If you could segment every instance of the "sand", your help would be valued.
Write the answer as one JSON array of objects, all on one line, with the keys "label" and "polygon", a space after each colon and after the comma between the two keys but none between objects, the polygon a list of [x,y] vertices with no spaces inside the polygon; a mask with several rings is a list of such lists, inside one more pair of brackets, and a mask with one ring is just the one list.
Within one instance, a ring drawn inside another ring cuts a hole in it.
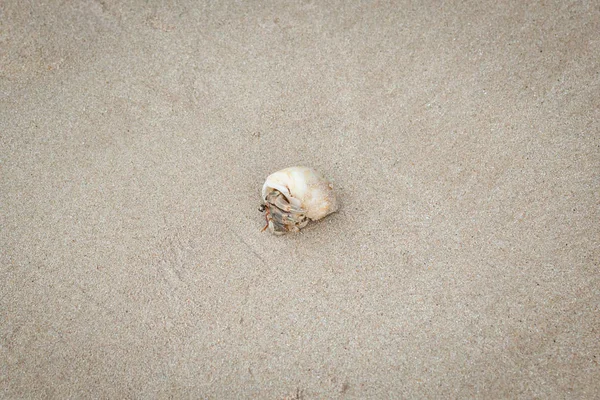
[{"label": "sand", "polygon": [[[0,7],[0,398],[261,398],[591,398],[600,394],[600,7],[596,1],[355,2],[351,1],[245,2],[29,1],[7,0]],[[264,231],[259,192],[266,175],[293,164],[315,167],[335,183],[341,211],[305,228],[300,234],[276,237]]]}]

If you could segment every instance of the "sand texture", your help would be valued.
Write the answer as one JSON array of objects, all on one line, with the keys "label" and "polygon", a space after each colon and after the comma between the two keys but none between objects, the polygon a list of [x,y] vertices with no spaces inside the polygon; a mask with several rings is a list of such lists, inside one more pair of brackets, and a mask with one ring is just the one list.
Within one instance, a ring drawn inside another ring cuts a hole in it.
[{"label": "sand texture", "polygon": [[[599,1],[293,1],[228,1],[0,0],[0,398],[104,399],[463,398],[490,399],[592,399],[600,393],[600,9]],[[292,164],[312,166],[334,182],[341,211],[308,226],[300,234],[277,237],[261,231],[265,217],[257,211],[264,177]]]}]

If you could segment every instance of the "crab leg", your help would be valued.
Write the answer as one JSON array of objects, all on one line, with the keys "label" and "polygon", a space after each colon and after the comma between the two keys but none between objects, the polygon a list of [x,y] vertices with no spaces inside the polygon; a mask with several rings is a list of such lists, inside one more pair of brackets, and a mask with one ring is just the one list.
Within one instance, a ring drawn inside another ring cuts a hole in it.
[{"label": "crab leg", "polygon": [[269,209],[267,206],[265,210],[266,211],[265,215],[266,225],[262,228],[261,232],[263,232],[268,228],[269,224],[269,218],[268,220],[269,214]]}]

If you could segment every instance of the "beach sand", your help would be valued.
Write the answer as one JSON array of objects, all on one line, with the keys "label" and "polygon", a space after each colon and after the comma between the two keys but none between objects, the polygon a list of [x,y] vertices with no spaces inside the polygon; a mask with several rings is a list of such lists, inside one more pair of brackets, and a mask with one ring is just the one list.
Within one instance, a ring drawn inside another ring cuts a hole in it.
[{"label": "beach sand", "polygon": [[[600,393],[600,10],[597,1],[300,2],[164,2],[94,0],[29,2],[7,0],[0,8],[0,398],[305,398],[592,398]],[[309,225],[299,234],[277,237],[262,231],[265,216],[258,212],[261,186],[269,173],[295,164],[314,167],[334,182],[341,211]]]}]

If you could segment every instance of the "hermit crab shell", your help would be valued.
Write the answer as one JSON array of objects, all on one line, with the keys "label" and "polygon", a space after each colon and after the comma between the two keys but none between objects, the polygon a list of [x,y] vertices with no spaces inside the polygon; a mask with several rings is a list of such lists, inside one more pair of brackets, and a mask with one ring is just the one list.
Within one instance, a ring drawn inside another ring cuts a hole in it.
[{"label": "hermit crab shell", "polygon": [[309,220],[318,220],[336,211],[338,207],[331,183],[315,170],[307,167],[291,167],[276,172],[268,176],[262,188],[262,200],[266,209],[268,227],[272,233],[284,233],[290,231],[297,231],[305,226]]}]

